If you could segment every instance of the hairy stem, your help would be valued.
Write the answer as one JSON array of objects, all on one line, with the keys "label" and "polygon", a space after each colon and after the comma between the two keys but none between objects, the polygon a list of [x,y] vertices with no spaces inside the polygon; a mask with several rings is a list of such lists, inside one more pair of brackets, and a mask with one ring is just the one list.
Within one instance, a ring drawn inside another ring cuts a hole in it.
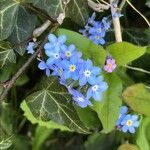
[{"label": "hairy stem", "polygon": [[113,5],[114,0],[110,0],[111,10],[113,20],[113,24],[115,33],[115,36],[116,42],[122,42],[122,35],[121,30],[120,21],[119,17],[115,16],[117,17],[113,17],[113,13],[114,15],[117,11],[117,7],[114,7],[114,3]]},{"label": "hairy stem", "polygon": [[142,72],[148,74],[150,74],[150,71],[145,70],[141,68],[134,67],[126,65],[125,66],[126,68],[137,71]]},{"label": "hairy stem", "polygon": [[21,74],[22,76],[22,74],[32,62],[37,56],[41,50],[43,46],[47,40],[47,36],[45,39],[41,44],[37,50],[28,60],[17,72],[12,78],[3,85],[5,89],[4,90],[2,94],[0,96],[0,101],[4,99],[7,95],[9,91],[12,87],[17,79],[18,79]]}]

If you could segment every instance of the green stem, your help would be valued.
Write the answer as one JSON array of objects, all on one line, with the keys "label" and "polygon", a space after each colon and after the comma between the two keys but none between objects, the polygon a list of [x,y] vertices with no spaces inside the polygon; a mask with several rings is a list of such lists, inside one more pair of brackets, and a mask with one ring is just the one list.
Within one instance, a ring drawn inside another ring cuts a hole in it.
[{"label": "green stem", "polygon": [[145,70],[141,68],[134,67],[126,65],[123,66],[129,69],[141,72],[145,73],[150,74],[150,71]]}]

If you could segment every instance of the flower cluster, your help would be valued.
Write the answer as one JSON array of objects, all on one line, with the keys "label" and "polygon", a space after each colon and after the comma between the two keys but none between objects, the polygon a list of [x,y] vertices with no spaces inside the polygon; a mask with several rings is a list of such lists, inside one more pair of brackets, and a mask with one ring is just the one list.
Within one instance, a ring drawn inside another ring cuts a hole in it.
[{"label": "flower cluster", "polygon": [[60,83],[67,87],[68,90],[71,95],[72,93],[74,103],[83,108],[88,106],[91,105],[90,98],[92,98],[97,101],[100,101],[102,98],[102,94],[108,87],[107,83],[103,81],[103,77],[100,75],[101,69],[98,67],[94,66],[91,60],[85,60],[81,59],[82,53],[77,51],[76,47],[72,44],[68,46],[65,43],[67,39],[66,35],[62,35],[57,38],[54,34],[49,34],[48,38],[49,42],[44,45],[45,53],[48,57],[47,61],[45,62],[41,59],[40,62],[38,66],[39,69],[47,71],[45,72],[48,77],[51,73],[51,75],[59,77]]},{"label": "flower cluster", "polygon": [[136,129],[139,125],[139,123],[138,119],[139,119],[138,115],[135,115],[127,114],[128,112],[128,107],[124,106],[123,105],[120,109],[120,115],[118,120],[116,124],[117,128],[118,129],[126,133],[126,132],[135,133],[135,127]]},{"label": "flower cluster", "polygon": [[106,32],[110,27],[110,23],[107,18],[108,17],[104,17],[101,22],[97,21],[95,21],[96,14],[94,12],[90,18],[89,18],[87,23],[84,28],[84,29],[79,30],[79,32],[83,34],[83,35],[87,37],[96,44],[100,45],[104,45],[105,43],[104,37],[105,37]]},{"label": "flower cluster", "polygon": [[106,61],[104,66],[104,70],[108,72],[108,73],[112,73],[113,71],[116,67],[115,59],[113,59],[113,58],[109,56],[109,57],[106,58]]}]

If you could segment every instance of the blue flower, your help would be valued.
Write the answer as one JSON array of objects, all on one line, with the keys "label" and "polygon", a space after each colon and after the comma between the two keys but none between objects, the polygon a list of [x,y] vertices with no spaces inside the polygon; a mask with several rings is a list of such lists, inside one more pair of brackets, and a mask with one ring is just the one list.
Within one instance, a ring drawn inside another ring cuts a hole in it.
[{"label": "blue flower", "polygon": [[66,41],[67,37],[64,35],[59,36],[58,38],[53,34],[49,34],[48,37],[49,42],[44,45],[44,47],[46,55],[50,57],[52,52],[55,51],[60,51],[61,47],[65,45],[64,44]]},{"label": "blue flower", "polygon": [[118,119],[116,124],[117,128],[120,128],[121,127],[121,123],[126,115],[128,111],[128,107],[126,106],[121,106],[120,108],[120,112],[119,119]]},{"label": "blue flower", "polygon": [[47,61],[47,65],[50,67],[54,64],[58,62],[59,60],[60,62],[61,56],[60,58],[60,53],[58,49],[54,49],[53,51],[49,51],[47,54],[49,57]]},{"label": "blue flower", "polygon": [[102,21],[103,29],[108,30],[109,29],[111,24],[109,23],[111,22],[109,22],[107,17],[103,17]]},{"label": "blue flower", "polygon": [[139,119],[138,115],[131,115],[129,114],[125,116],[121,123],[122,127],[121,130],[126,133],[127,132],[129,131],[131,133],[135,133],[135,127],[136,129],[139,125],[139,123],[138,119]]},{"label": "blue flower", "polygon": [[95,84],[96,84],[96,77],[100,72],[102,70],[98,67],[93,66],[92,61],[90,60],[86,60],[88,61],[83,61],[82,65],[80,66],[79,77],[79,84],[80,86],[84,86],[87,82],[92,85]]},{"label": "blue flower", "polygon": [[87,24],[93,25],[95,23],[96,13],[94,12],[90,18],[88,20]]},{"label": "blue flower", "polygon": [[38,63],[38,68],[41,70],[46,70],[46,75],[49,76],[50,76],[50,70],[46,63],[43,61],[39,59],[40,61],[39,65]]},{"label": "blue flower", "polygon": [[72,78],[74,80],[78,80],[79,76],[79,72],[81,60],[79,59],[77,55],[75,56],[73,56],[69,59],[71,60],[63,60],[61,63],[62,69],[63,67],[63,75],[64,79]]},{"label": "blue flower", "polygon": [[79,92],[73,89],[70,89],[69,92],[73,95],[73,99],[74,103],[82,108],[84,108],[90,105],[92,105],[90,101],[86,98]]},{"label": "blue flower", "polygon": [[62,55],[60,56],[63,58],[67,58],[67,59],[74,55],[73,53],[75,53],[75,45],[71,44],[72,45],[66,46],[67,45],[62,46],[61,51]]},{"label": "blue flower", "polygon": [[105,37],[105,30],[104,30],[101,22],[96,21],[93,25],[94,26],[89,29],[89,34],[95,35],[99,35],[101,37]]},{"label": "blue flower", "polygon": [[35,52],[33,49],[35,45],[35,43],[33,42],[29,42],[27,48],[27,53],[32,54]]},{"label": "blue flower", "polygon": [[107,83],[102,81],[102,76],[98,77],[96,80],[96,84],[92,85],[88,90],[87,93],[87,97],[88,99],[92,97],[95,99],[93,100],[100,101],[102,98],[102,92],[104,92],[108,87]]},{"label": "blue flower", "polygon": [[94,35],[90,35],[89,38],[92,42],[93,40],[93,43],[103,45],[105,44],[105,40],[98,34],[92,34]]}]

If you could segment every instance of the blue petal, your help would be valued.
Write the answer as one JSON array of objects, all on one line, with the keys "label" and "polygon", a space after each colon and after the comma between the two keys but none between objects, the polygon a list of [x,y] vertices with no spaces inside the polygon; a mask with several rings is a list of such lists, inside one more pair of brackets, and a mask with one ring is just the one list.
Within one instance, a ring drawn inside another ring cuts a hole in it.
[{"label": "blue petal", "polygon": [[50,50],[45,50],[45,54],[49,57],[51,57],[55,54]]},{"label": "blue petal", "polygon": [[68,71],[64,71],[63,73],[64,79],[66,79],[70,78],[70,72]]},{"label": "blue petal", "polygon": [[130,128],[129,126],[129,132],[131,133],[135,133],[135,129],[132,125]]},{"label": "blue petal", "polygon": [[104,45],[105,44],[105,40],[102,38],[100,38],[98,42],[99,44]]},{"label": "blue petal", "polygon": [[99,101],[102,99],[102,96],[100,92],[93,92],[93,96],[94,100]]},{"label": "blue petal", "polygon": [[87,99],[91,98],[92,96],[92,89],[90,87],[87,91]]},{"label": "blue petal", "polygon": [[51,58],[48,59],[46,63],[50,68],[51,66],[54,62],[55,59],[51,57]]},{"label": "blue petal", "polygon": [[126,114],[128,110],[128,107],[126,106],[122,106],[120,109],[120,113],[122,114]]},{"label": "blue petal", "polygon": [[93,67],[92,70],[91,70],[94,75],[98,75],[100,72],[102,70],[98,67]]},{"label": "blue petal", "polygon": [[57,42],[57,37],[53,34],[49,34],[48,36],[48,40],[53,43]]},{"label": "blue petal", "polygon": [[42,70],[46,69],[47,67],[45,62],[43,61],[42,61],[38,64],[38,68]]},{"label": "blue petal", "polygon": [[47,50],[52,50],[53,46],[54,45],[50,43],[46,43],[44,46],[44,49]]},{"label": "blue petal", "polygon": [[46,69],[46,74],[49,78],[50,75],[50,71],[47,67]]},{"label": "blue petal", "polygon": [[65,43],[67,39],[66,35],[62,35],[58,37],[58,42],[61,44]]},{"label": "blue petal", "polygon": [[70,51],[74,51],[75,50],[75,46],[76,45],[72,44],[68,46],[68,50]]},{"label": "blue petal", "polygon": [[140,126],[139,125],[139,121],[135,121],[134,123],[133,121],[133,126],[136,127]]},{"label": "blue petal", "polygon": [[79,84],[80,86],[84,86],[87,82],[87,81],[86,77],[81,77],[79,80]]},{"label": "blue petal", "polygon": [[90,85],[92,85],[96,84],[96,78],[91,76],[92,77],[88,77],[87,80]]},{"label": "blue petal", "polygon": [[125,134],[128,130],[128,128],[125,124],[122,128],[122,130]]},{"label": "blue petal", "polygon": [[78,80],[79,76],[77,72],[75,70],[75,72],[71,74],[73,80]]},{"label": "blue petal", "polygon": [[138,115],[132,115],[132,120],[134,121],[138,119]]}]

